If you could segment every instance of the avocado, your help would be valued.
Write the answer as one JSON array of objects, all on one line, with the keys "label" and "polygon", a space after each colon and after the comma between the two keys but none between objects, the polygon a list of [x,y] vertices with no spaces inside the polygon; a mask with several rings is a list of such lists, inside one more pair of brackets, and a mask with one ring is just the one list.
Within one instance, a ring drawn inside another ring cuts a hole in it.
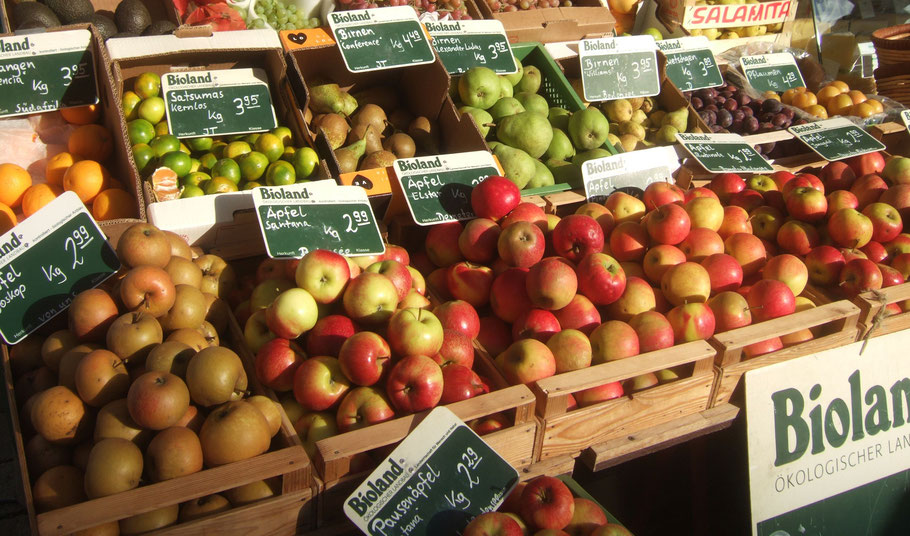
[{"label": "avocado", "polygon": [[94,12],[94,8],[89,0],[44,0],[45,5],[53,11],[64,24],[68,24],[84,22],[91,22]]},{"label": "avocado", "polygon": [[165,20],[160,20],[154,22],[145,29],[142,33],[143,36],[149,36],[171,34],[176,30],[176,25],[169,21]]},{"label": "avocado", "polygon": [[21,2],[13,6],[12,17],[17,23],[16,29],[42,27],[49,28],[61,25],[60,21],[56,14],[49,8],[45,5],[37,2]]},{"label": "avocado", "polygon": [[107,39],[118,33],[118,29],[114,21],[110,18],[99,13],[95,13],[90,22],[97,28],[103,39]]},{"label": "avocado", "polygon": [[145,5],[139,0],[122,0],[115,10],[114,20],[118,28],[122,32],[128,32],[137,34],[141,34],[151,23],[151,17]]}]

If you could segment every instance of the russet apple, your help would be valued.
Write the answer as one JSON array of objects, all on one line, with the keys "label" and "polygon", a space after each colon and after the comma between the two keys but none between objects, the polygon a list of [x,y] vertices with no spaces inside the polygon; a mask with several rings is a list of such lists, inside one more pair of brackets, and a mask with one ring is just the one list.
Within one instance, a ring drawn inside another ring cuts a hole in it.
[{"label": "russet apple", "polygon": [[49,442],[60,444],[74,444],[83,438],[90,429],[90,415],[81,399],[71,390],[64,386],[54,386],[35,394],[29,413],[31,423],[35,430]]},{"label": "russet apple", "polygon": [[103,406],[114,400],[122,398],[126,395],[130,387],[130,378],[124,362],[121,358],[112,352],[103,349],[99,349],[86,354],[79,362],[75,371],[75,384],[76,390],[82,400],[90,406],[97,407]]},{"label": "russet apple", "polygon": [[126,439],[135,443],[143,450],[154,435],[153,431],[142,427],[134,422],[130,415],[126,398],[122,398],[111,402],[99,409],[94,426],[93,439],[96,443],[102,439],[115,437]]},{"label": "russet apple", "polygon": [[85,470],[84,484],[86,496],[91,499],[112,495],[138,487],[143,470],[143,456],[141,450],[133,443],[123,438],[107,438],[99,441],[91,448]]},{"label": "russet apple", "polygon": [[206,254],[195,258],[193,262],[199,266],[203,273],[203,279],[200,288],[201,292],[207,292],[223,298],[227,297],[236,286],[237,282],[236,274],[232,266],[216,255]]},{"label": "russet apple", "polygon": [[202,349],[190,359],[186,374],[186,386],[189,390],[190,396],[195,403],[202,406],[208,407],[239,399],[247,387],[248,379],[241,360],[237,354],[228,348],[215,346]]},{"label": "russet apple", "polygon": [[251,458],[265,452],[269,449],[271,438],[269,425],[264,415],[255,406],[244,400],[239,400],[226,403],[213,410],[205,420],[199,434],[205,466],[212,467]]},{"label": "russet apple", "polygon": [[69,330],[79,342],[100,342],[104,339],[109,327],[119,315],[118,308],[113,298],[105,291],[101,289],[90,289],[79,293],[73,299],[68,309],[67,314]]},{"label": "russet apple", "polygon": [[132,225],[123,232],[117,243],[117,256],[125,266],[132,267],[147,265],[164,268],[171,258],[171,244],[166,234],[151,224],[142,223]]},{"label": "russet apple", "polygon": [[203,469],[203,455],[200,441],[196,433],[186,427],[171,427],[158,432],[148,445],[145,458],[145,470],[146,474],[152,482],[159,482],[195,473]]},{"label": "russet apple", "polygon": [[176,289],[167,272],[162,268],[151,266],[138,266],[130,270],[121,281],[120,288],[120,297],[127,310],[140,312],[156,317],[164,315],[174,304],[176,297]]}]

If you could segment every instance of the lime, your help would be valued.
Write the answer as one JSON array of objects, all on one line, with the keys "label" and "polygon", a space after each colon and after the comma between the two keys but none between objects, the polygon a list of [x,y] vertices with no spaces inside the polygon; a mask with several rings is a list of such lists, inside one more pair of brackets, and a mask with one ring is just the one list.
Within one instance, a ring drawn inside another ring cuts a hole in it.
[{"label": "lime", "polygon": [[133,156],[137,169],[141,172],[148,164],[150,162],[158,156],[153,149],[147,144],[137,144],[132,146]]},{"label": "lime", "polygon": [[179,150],[189,155],[191,154],[191,151],[182,141],[179,146]]},{"label": "lime", "polygon": [[138,107],[138,116],[152,123],[159,123],[165,117],[165,103],[161,97],[151,97],[143,100]]},{"label": "lime", "polygon": [[266,133],[261,135],[260,135],[255,145],[256,149],[262,153],[272,162],[278,161],[284,152],[284,145],[279,137],[270,133]]},{"label": "lime", "polygon": [[162,155],[160,163],[161,165],[174,171],[178,177],[182,177],[190,173],[191,165],[191,158],[185,153],[181,151],[172,151]]},{"label": "lime", "polygon": [[225,157],[224,153],[227,146],[226,142],[220,141],[216,141],[211,148],[211,152],[219,159]]},{"label": "lime", "polygon": [[218,159],[211,151],[200,156],[199,159],[201,169],[209,170],[214,166]]},{"label": "lime", "polygon": [[136,79],[133,86],[134,91],[140,98],[145,99],[159,96],[161,82],[159,74],[151,72],[147,72],[139,75]]},{"label": "lime", "polygon": [[162,156],[166,153],[179,150],[180,148],[180,142],[175,136],[167,134],[157,136],[149,142],[150,147],[154,150],[157,156]]},{"label": "lime", "polygon": [[167,122],[163,120],[155,125],[155,131],[157,135],[163,135],[170,134],[169,128]]},{"label": "lime", "polygon": [[293,184],[296,180],[296,175],[294,167],[290,163],[282,161],[278,161],[270,164],[266,172],[266,184],[270,186],[288,185]]},{"label": "lime", "polygon": [[261,135],[260,133],[253,133],[246,135],[243,139],[243,141],[245,141],[251,145],[251,146],[255,146],[255,144],[257,140]]},{"label": "lime", "polygon": [[209,175],[203,172],[191,172],[182,179],[181,184],[186,185],[199,186],[202,182],[212,179]]},{"label": "lime", "polygon": [[293,145],[293,135],[291,131],[288,127],[279,126],[274,129],[270,132],[280,139],[284,146],[289,146]]},{"label": "lime", "polygon": [[260,182],[256,181],[248,181],[244,183],[243,183],[241,187],[241,190],[246,191],[251,190],[258,187],[262,187],[263,186]]},{"label": "lime", "polygon": [[142,99],[135,93],[131,91],[128,91],[123,94],[121,104],[126,121],[130,121],[138,118],[138,107]]},{"label": "lime", "polygon": [[239,183],[241,178],[240,166],[233,160],[228,158],[224,158],[217,161],[215,165],[211,169],[211,177],[216,178],[221,177],[230,179],[235,185]]},{"label": "lime", "polygon": [[181,193],[180,198],[198,197],[205,195],[206,192],[198,186],[192,185],[185,185]]},{"label": "lime", "polygon": [[214,142],[213,138],[209,137],[200,137],[196,138],[190,138],[184,141],[190,149],[194,152],[205,152],[211,150]]},{"label": "lime", "polygon": [[255,180],[260,178],[266,171],[269,165],[269,161],[265,155],[255,150],[240,157],[236,160],[240,166],[241,176],[244,180]]},{"label": "lime", "polygon": [[224,153],[224,157],[229,158],[235,158],[241,155],[251,152],[252,150],[251,146],[247,142],[243,141],[234,141],[229,143],[225,149]]},{"label": "lime", "polygon": [[128,135],[131,145],[140,144],[146,144],[156,136],[153,124],[146,120],[140,118],[128,122],[127,127]]},{"label": "lime", "polygon": [[213,194],[238,191],[237,183],[233,182],[231,179],[224,177],[215,177],[208,181],[207,180],[204,190],[205,194]]},{"label": "lime", "polygon": [[190,172],[197,172],[201,168],[201,164],[199,160],[195,158],[191,158],[191,161]]},{"label": "lime", "polygon": [[308,178],[313,172],[319,161],[317,153],[311,147],[303,147],[297,150],[292,161],[298,179]]}]

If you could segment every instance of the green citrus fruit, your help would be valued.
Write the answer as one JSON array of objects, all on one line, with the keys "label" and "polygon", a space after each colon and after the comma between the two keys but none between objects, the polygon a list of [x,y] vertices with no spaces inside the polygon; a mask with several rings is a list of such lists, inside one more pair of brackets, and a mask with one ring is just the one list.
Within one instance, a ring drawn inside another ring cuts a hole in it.
[{"label": "green citrus fruit", "polygon": [[278,137],[282,142],[285,147],[293,145],[293,135],[291,131],[288,127],[278,126],[270,132]]},{"label": "green citrus fruit", "polygon": [[280,159],[286,161],[293,163],[293,157],[297,150],[292,146],[285,146],[285,149]]},{"label": "green citrus fruit", "polygon": [[156,135],[165,135],[170,134],[169,128],[167,122],[168,121],[163,120],[155,125],[155,129]]},{"label": "green citrus fruit", "polygon": [[292,160],[293,165],[298,179],[303,179],[307,178],[311,175],[318,164],[319,160],[317,153],[310,147],[303,147],[297,150]]},{"label": "green citrus fruit", "polygon": [[186,176],[191,171],[191,159],[188,154],[181,151],[172,151],[162,155],[160,163],[161,165],[174,171],[178,177]]},{"label": "green citrus fruit", "polygon": [[221,141],[217,141],[213,143],[211,151],[216,157],[220,159],[225,157],[225,151],[227,147],[227,143]]},{"label": "green citrus fruit", "polygon": [[138,118],[138,107],[142,99],[135,93],[131,91],[128,91],[123,94],[121,104],[126,121],[130,121]]},{"label": "green citrus fruit", "polygon": [[197,197],[205,195],[206,192],[198,186],[194,185],[185,185],[180,196],[182,198]]},{"label": "green citrus fruit", "polygon": [[199,159],[201,169],[210,170],[214,166],[218,159],[211,151],[200,156]]},{"label": "green citrus fruit", "polygon": [[148,164],[150,162],[158,156],[153,149],[147,144],[137,144],[132,146],[133,156],[137,169],[141,172]]},{"label": "green citrus fruit", "polygon": [[138,113],[139,117],[145,119],[153,124],[161,122],[165,115],[165,103],[161,97],[151,97],[143,100],[138,107]]},{"label": "green citrus fruit", "polygon": [[189,155],[191,154],[191,151],[182,141],[179,146],[179,150]]},{"label": "green citrus fruit", "polygon": [[211,150],[214,142],[213,138],[209,137],[201,137],[197,138],[190,138],[185,141],[186,145],[194,152],[205,152]]},{"label": "green citrus fruit", "polygon": [[263,186],[260,182],[256,181],[247,181],[241,186],[241,190],[244,191],[252,190],[252,189]]},{"label": "green citrus fruit", "polygon": [[251,146],[255,146],[255,144],[258,139],[261,135],[260,133],[252,133],[245,136],[242,141],[245,141],[251,145]]},{"label": "green citrus fruit", "polygon": [[239,183],[241,178],[240,168],[236,161],[228,158],[224,158],[217,161],[211,169],[211,176],[214,178],[221,177],[230,179],[235,185]]},{"label": "green citrus fruit", "polygon": [[166,135],[158,135],[149,142],[150,147],[154,150],[157,156],[162,156],[166,153],[173,151],[178,151],[180,148],[180,143],[176,136],[168,134]]},{"label": "green citrus fruit", "polygon": [[146,144],[156,136],[154,125],[148,121],[140,118],[128,122],[127,127],[128,135],[131,145],[140,144]]},{"label": "green citrus fruit", "polygon": [[270,133],[261,134],[255,144],[256,149],[268,158],[271,163],[279,160],[284,152],[284,145],[279,137]]},{"label": "green citrus fruit", "polygon": [[160,77],[158,74],[151,72],[147,72],[139,75],[134,83],[133,90],[141,99],[146,99],[159,96],[161,82]]},{"label": "green citrus fruit", "polygon": [[206,195],[221,193],[238,191],[237,184],[227,177],[213,177],[210,181],[207,181],[204,190]]},{"label": "green citrus fruit", "polygon": [[241,177],[245,180],[255,180],[260,178],[266,171],[269,165],[269,160],[265,155],[257,151],[253,151],[243,155],[237,159],[241,173]]},{"label": "green citrus fruit", "polygon": [[191,172],[182,179],[181,184],[186,185],[199,186],[203,182],[211,179],[211,176],[203,172]]},{"label": "green citrus fruit", "polygon": [[198,159],[194,158],[191,158],[191,160],[190,173],[199,171],[201,167],[201,163]]},{"label": "green citrus fruit", "polygon": [[270,164],[266,172],[266,184],[270,186],[288,185],[293,184],[296,180],[296,174],[294,168],[290,163],[282,161],[278,161]]},{"label": "green citrus fruit", "polygon": [[251,146],[247,142],[243,141],[233,141],[228,144],[224,151],[224,157],[229,158],[235,158],[252,151]]}]

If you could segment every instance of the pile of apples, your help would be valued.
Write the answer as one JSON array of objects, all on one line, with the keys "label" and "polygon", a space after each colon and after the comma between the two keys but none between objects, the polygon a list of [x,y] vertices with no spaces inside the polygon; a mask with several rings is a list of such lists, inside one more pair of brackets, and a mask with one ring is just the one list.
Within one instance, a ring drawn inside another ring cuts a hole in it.
[{"label": "pile of apples", "polygon": [[[14,390],[21,408],[21,428],[26,439],[25,452],[36,510],[43,512],[130,490],[142,484],[164,481],[255,456],[267,451],[282,421],[279,404],[263,396],[249,396],[246,372],[238,354],[219,343],[228,328],[230,309],[222,299],[234,285],[233,270],[219,257],[203,254],[176,235],[143,223],[128,227],[119,240],[116,252],[124,268],[101,287],[84,291],[74,297],[65,317],[66,327],[45,335],[34,334],[10,350],[10,364],[16,378]],[[221,495],[204,497],[182,504],[176,504],[118,521],[121,534],[143,532],[243,504],[275,492],[268,482],[259,482]]]},{"label": "pile of apples", "polygon": [[540,476],[526,482],[519,483],[510,493],[498,511],[486,513],[474,518],[462,532],[463,536],[520,536],[528,534],[551,536],[583,535],[588,536],[632,536],[623,525],[609,523],[604,511],[596,502],[582,498],[574,497],[570,489],[559,479],[549,476]]},{"label": "pile of apples", "polygon": [[[403,247],[388,245],[383,255],[348,258],[327,250],[313,250],[299,260],[264,260],[257,270],[259,283],[253,288],[249,301],[238,306],[238,315],[245,318],[245,339],[255,353],[256,376],[267,387],[281,393],[293,392],[293,401],[285,400],[285,406],[309,454],[315,455],[315,442],[336,434],[355,430],[402,415],[426,410],[489,392],[489,382],[474,371],[474,341],[480,331],[479,318],[473,307],[462,301],[443,302],[431,310],[423,275],[409,264],[409,255]],[[479,434],[503,427],[507,421],[498,415],[469,423]]]}]

